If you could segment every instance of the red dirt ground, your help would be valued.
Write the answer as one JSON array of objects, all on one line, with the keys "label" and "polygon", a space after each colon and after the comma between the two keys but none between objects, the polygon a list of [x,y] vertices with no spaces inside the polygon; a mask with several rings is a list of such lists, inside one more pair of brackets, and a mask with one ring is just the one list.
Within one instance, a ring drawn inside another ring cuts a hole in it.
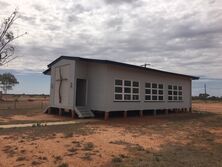
[{"label": "red dirt ground", "polygon": [[[208,104],[194,103],[192,108],[199,111],[208,111],[212,114],[184,113],[165,115],[155,117],[151,116],[146,116],[142,118],[136,117],[122,119],[124,118],[111,119],[107,121],[102,120],[94,123],[90,123],[86,125],[81,125],[73,130],[62,129],[61,132],[58,132],[59,126],[49,127],[50,132],[44,132],[45,127],[35,127],[41,130],[35,135],[35,129],[21,131],[13,130],[7,132],[0,129],[0,166],[4,167],[13,166],[36,166],[51,167],[58,166],[65,162],[68,166],[83,167],[88,166],[96,167],[101,166],[105,167],[114,166],[123,166],[124,164],[128,166],[139,166],[138,162],[153,163],[149,166],[157,166],[163,164],[167,166],[208,166],[208,162],[214,166],[219,166],[222,155],[222,126],[221,121],[222,107],[221,103]],[[147,159],[142,159],[135,163],[138,165],[133,165],[134,161],[138,160],[140,154],[138,150],[133,152],[128,149],[134,145],[138,145],[154,156],[159,155],[163,160],[154,158],[150,159],[150,154],[142,153]],[[113,158],[120,155],[127,158],[123,158],[116,163]],[[190,158],[185,162],[184,158],[175,158],[179,152],[182,157]],[[93,143],[93,147],[88,149],[83,147],[89,143]],[[85,127],[84,131],[79,134],[78,128]],[[67,133],[72,133],[72,135],[67,135]],[[209,157],[209,160],[203,157]],[[90,133],[85,134],[86,131]],[[191,150],[195,148],[197,150]]]}]

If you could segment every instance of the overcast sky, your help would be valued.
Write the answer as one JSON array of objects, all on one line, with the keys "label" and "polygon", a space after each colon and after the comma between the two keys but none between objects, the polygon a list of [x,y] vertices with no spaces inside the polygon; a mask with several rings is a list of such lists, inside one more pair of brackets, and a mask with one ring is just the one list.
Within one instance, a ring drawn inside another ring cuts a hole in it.
[{"label": "overcast sky", "polygon": [[7,16],[17,7],[20,13],[20,17],[16,22],[13,30],[17,33],[28,32],[28,35],[17,40],[14,44],[16,47],[15,55],[19,57],[6,66],[0,67],[1,71],[12,70],[21,75],[39,73],[43,71],[51,61],[62,55],[107,59],[140,65],[147,63],[151,63],[150,67],[174,72],[194,75],[209,79],[222,79],[222,0],[128,0],[47,0],[0,0],[0,20]]}]

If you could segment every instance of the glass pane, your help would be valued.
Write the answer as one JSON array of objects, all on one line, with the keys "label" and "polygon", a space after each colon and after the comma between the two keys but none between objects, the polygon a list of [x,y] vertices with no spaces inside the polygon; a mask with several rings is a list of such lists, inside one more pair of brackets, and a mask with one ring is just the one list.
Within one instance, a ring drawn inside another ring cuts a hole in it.
[{"label": "glass pane", "polygon": [[179,86],[179,90],[182,90],[182,86]]},{"label": "glass pane", "polygon": [[139,82],[134,81],[133,84],[134,87],[139,87]]},{"label": "glass pane", "polygon": [[174,96],[173,100],[177,100],[177,96]]},{"label": "glass pane", "polygon": [[159,84],[159,89],[163,89],[163,84]]},{"label": "glass pane", "polygon": [[168,89],[172,89],[172,85],[168,85]]},{"label": "glass pane", "polygon": [[152,94],[157,94],[157,90],[152,90]]},{"label": "glass pane", "polygon": [[115,92],[118,93],[122,93],[122,87],[115,87]]},{"label": "glass pane", "polygon": [[122,95],[120,94],[115,94],[115,100],[122,100]]},{"label": "glass pane", "polygon": [[171,101],[172,100],[172,96],[168,96],[168,100]]},{"label": "glass pane", "polygon": [[177,86],[173,86],[173,89],[176,90],[177,90]]},{"label": "glass pane", "polygon": [[180,90],[179,95],[182,95],[182,92]]},{"label": "glass pane", "polygon": [[145,89],[145,94],[151,94],[151,90],[149,89]]},{"label": "glass pane", "polygon": [[139,95],[133,95],[133,100],[139,100]]},{"label": "glass pane", "polygon": [[149,83],[145,83],[145,87],[148,88],[152,87],[151,86],[151,84]]},{"label": "glass pane", "polygon": [[157,100],[157,96],[152,96],[152,100]]},{"label": "glass pane", "polygon": [[172,95],[172,91],[168,91],[168,95]]},{"label": "glass pane", "polygon": [[115,85],[122,85],[122,80],[115,80]]},{"label": "glass pane", "polygon": [[163,94],[163,90],[159,90],[159,94],[162,95]]},{"label": "glass pane", "polygon": [[139,93],[139,88],[133,88],[133,93]]},{"label": "glass pane", "polygon": [[151,96],[147,95],[145,96],[145,100],[151,100]]},{"label": "glass pane", "polygon": [[131,95],[124,95],[124,100],[131,100]]},{"label": "glass pane", "polygon": [[163,100],[163,96],[159,96],[159,100],[162,101]]},{"label": "glass pane", "polygon": [[124,81],[124,85],[127,86],[131,86],[131,81]]},{"label": "glass pane", "polygon": [[124,93],[131,93],[131,88],[124,88]]},{"label": "glass pane", "polygon": [[173,94],[176,95],[177,95],[177,91],[174,91]]},{"label": "glass pane", "polygon": [[152,86],[152,88],[157,88],[157,84],[155,83],[153,83]]},{"label": "glass pane", "polygon": [[182,101],[182,96],[179,96],[179,100]]}]

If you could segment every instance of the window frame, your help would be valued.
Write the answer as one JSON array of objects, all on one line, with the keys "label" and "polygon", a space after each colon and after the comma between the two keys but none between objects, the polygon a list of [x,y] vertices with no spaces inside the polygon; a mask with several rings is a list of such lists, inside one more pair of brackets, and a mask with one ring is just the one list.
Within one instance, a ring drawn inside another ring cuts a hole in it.
[{"label": "window frame", "polygon": [[[125,79],[114,79],[114,102],[135,102],[140,101],[140,81],[131,80]],[[120,93],[115,91],[117,87],[122,88],[122,92]],[[120,80],[122,81],[122,85],[116,85],[116,80]],[[125,81],[130,81],[130,86],[125,86]],[[125,88],[130,88],[130,93],[125,93]],[[130,95],[130,100],[128,100],[126,99],[125,101],[125,95]],[[116,95],[121,95],[122,97],[122,99],[116,99]],[[138,93],[133,93],[134,88],[135,89],[138,89]],[[135,96],[138,96],[138,99],[133,100],[134,95]],[[133,83],[136,82],[138,83],[138,86],[134,86]]]},{"label": "window frame", "polygon": [[[144,99],[145,102],[164,102],[164,84],[162,83],[146,82],[145,81],[144,87],[145,85],[144,94],[145,94]],[[146,97],[149,96],[150,98],[150,100],[147,100]],[[157,98],[155,99],[157,100],[153,100],[153,97]],[[149,94],[145,92],[149,91],[150,92]],[[159,94],[160,91],[162,91],[162,94]],[[148,84],[151,87],[147,87]],[[162,85],[162,88],[160,88],[160,85]],[[154,95],[153,92],[156,91],[156,92]],[[162,100],[160,100],[160,97],[162,97]],[[153,85],[156,85],[154,88]]]},{"label": "window frame", "polygon": [[[183,100],[183,87],[182,85],[168,84],[167,97],[168,102],[182,102]],[[171,97],[171,100],[169,100],[169,97]],[[168,88],[171,87],[171,89]],[[171,94],[168,93],[171,92]]]}]

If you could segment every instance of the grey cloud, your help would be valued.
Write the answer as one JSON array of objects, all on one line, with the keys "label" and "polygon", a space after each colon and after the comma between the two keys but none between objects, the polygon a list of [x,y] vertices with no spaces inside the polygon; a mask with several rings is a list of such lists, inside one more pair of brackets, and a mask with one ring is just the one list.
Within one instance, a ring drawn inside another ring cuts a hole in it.
[{"label": "grey cloud", "polygon": [[121,28],[123,24],[123,18],[121,17],[113,17],[115,18],[110,18],[112,19],[107,20],[106,24],[107,26],[107,28],[113,28],[119,30],[121,30]]},{"label": "grey cloud", "polygon": [[36,23],[36,18],[32,16],[29,16],[21,15],[18,17],[24,21],[28,22],[28,24],[33,25],[37,24]]},{"label": "grey cloud", "polygon": [[133,3],[138,0],[103,0],[108,4],[116,4],[129,3]]},{"label": "grey cloud", "polygon": [[45,10],[46,9],[42,6],[38,4],[33,4],[32,7],[36,10],[40,12],[44,12]]},{"label": "grey cloud", "polygon": [[45,24],[47,28],[47,30],[53,31],[60,30],[62,28],[60,26],[51,24]]},{"label": "grey cloud", "polygon": [[10,6],[10,4],[6,2],[2,1],[0,1],[0,9],[3,9],[9,6]]},{"label": "grey cloud", "polygon": [[198,36],[203,36],[203,35],[205,36],[209,34],[215,34],[220,33],[218,34],[222,33],[222,25],[220,23],[212,25],[204,25],[200,24],[195,27],[195,22],[193,25],[192,23],[189,25],[184,25],[180,26],[180,25],[174,29],[174,32],[173,37],[178,37],[182,38],[182,37],[186,38],[190,38],[193,37],[191,38]]},{"label": "grey cloud", "polygon": [[[151,63],[151,67],[172,71],[196,75],[204,75],[217,77],[221,75],[222,69],[220,65],[222,61],[221,55],[222,51],[221,49],[222,41],[221,11],[209,4],[210,11],[189,8],[183,11],[176,11],[167,15],[166,11],[158,8],[157,12],[151,10],[156,7],[144,2],[143,6],[138,6],[143,2],[131,0],[105,0],[106,4],[101,4],[96,6],[92,4],[77,3],[73,1],[66,4],[62,3],[56,7],[56,14],[47,9],[43,15],[41,6],[35,7],[37,13],[33,14],[40,23],[36,23],[34,18],[23,17],[24,22],[35,23],[41,28],[37,30],[41,38],[31,39],[36,42],[27,44],[17,49],[16,53],[23,55],[24,61],[29,58],[34,61],[30,65],[40,71],[49,63],[60,55],[77,56],[106,59],[114,60],[136,64]],[[45,41],[44,46],[41,41]],[[156,2],[156,5],[162,5]]]},{"label": "grey cloud", "polygon": [[70,9],[72,12],[78,13],[82,13],[90,10],[88,9],[87,9],[83,6],[80,4],[73,4]]},{"label": "grey cloud", "polygon": [[69,24],[71,22],[78,22],[79,20],[79,18],[75,15],[69,15],[67,21],[68,19]]}]

